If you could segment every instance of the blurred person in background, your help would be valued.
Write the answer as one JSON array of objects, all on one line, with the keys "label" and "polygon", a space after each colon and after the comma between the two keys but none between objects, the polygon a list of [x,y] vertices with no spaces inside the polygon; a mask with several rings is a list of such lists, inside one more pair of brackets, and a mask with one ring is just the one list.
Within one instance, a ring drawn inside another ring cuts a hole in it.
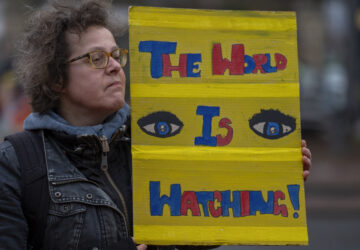
[{"label": "blurred person in background", "polygon": [[[27,149],[46,170],[45,175],[35,174],[36,167],[24,172],[22,163],[23,159],[10,139],[0,145],[0,247],[6,249],[147,249],[143,244],[136,246],[132,238],[132,205],[131,162],[129,120],[130,108],[125,102],[125,77],[123,69],[127,59],[127,50],[118,48],[113,35],[116,30],[112,23],[108,12],[109,2],[90,0],[77,2],[74,6],[66,6],[56,3],[33,14],[28,24],[19,52],[17,67],[18,80],[23,83],[30,100],[33,112],[28,116],[24,123],[25,134],[31,138]],[[308,176],[311,163],[311,154],[303,141],[304,179]],[[37,183],[44,188],[35,193],[32,183]],[[193,248],[179,246],[179,250]],[[39,157],[37,148],[42,149]],[[163,247],[168,250],[176,247]]]}]

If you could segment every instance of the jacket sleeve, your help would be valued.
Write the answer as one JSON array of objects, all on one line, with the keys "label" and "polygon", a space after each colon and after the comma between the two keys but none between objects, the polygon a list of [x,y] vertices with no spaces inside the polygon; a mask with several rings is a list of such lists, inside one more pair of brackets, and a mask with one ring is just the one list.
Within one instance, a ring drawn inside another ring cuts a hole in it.
[{"label": "jacket sleeve", "polygon": [[21,175],[18,162],[15,151],[10,142],[6,141],[0,145],[0,249],[26,249],[28,228],[25,217],[22,210],[21,201],[21,186],[20,181]]}]

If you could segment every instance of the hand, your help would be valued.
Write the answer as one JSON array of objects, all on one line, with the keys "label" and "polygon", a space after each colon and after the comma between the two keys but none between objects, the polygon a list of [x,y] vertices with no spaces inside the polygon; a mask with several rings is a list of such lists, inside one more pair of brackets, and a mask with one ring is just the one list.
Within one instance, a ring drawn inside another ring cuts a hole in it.
[{"label": "hand", "polygon": [[303,175],[304,181],[306,180],[310,173],[311,163],[311,151],[307,148],[306,141],[304,140],[302,140],[302,144],[301,145],[302,149],[302,153],[303,171]]},{"label": "hand", "polygon": [[147,245],[143,244],[139,244],[141,245],[137,245],[137,249],[140,250],[146,250],[147,249]]},{"label": "hand", "polygon": [[[137,250],[146,250],[147,249],[147,245],[144,244],[141,244],[136,246],[137,248]],[[135,241],[133,237],[132,238],[132,239],[134,242],[135,244]]]}]

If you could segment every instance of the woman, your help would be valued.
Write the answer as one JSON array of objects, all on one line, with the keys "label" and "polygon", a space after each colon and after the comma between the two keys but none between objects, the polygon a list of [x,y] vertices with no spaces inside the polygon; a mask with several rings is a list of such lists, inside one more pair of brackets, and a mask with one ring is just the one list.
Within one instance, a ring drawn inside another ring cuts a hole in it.
[{"label": "woman", "polygon": [[[132,239],[131,168],[130,144],[125,141],[123,125],[127,122],[130,112],[129,106],[124,102],[125,88],[125,76],[122,68],[126,63],[127,51],[118,47],[114,39],[106,7],[97,1],[88,1],[75,7],[66,7],[55,4],[51,9],[42,10],[33,15],[23,41],[18,62],[19,77],[25,85],[30,98],[33,111],[24,123],[25,130],[41,132],[44,142],[49,184],[50,201],[46,222],[46,229],[43,238],[43,249],[136,249]],[[8,141],[1,145],[1,182],[0,233],[0,245],[6,249],[23,249],[30,248],[28,237],[28,227],[21,205],[22,197],[20,183],[21,173],[13,147]],[[140,245],[137,249],[145,249],[145,245]]]},{"label": "woman", "polygon": [[[33,111],[25,121],[24,129],[40,136],[43,142],[44,153],[50,199],[48,211],[42,211],[46,219],[45,233],[41,238],[41,249],[146,249],[145,244],[136,247],[132,239],[132,213],[131,162],[130,148],[126,126],[129,120],[130,108],[124,101],[125,89],[125,77],[123,69],[126,63],[127,50],[118,48],[113,35],[113,30],[105,6],[98,1],[93,0],[82,2],[74,7],[67,7],[55,4],[49,9],[42,10],[32,16],[25,34],[17,64],[19,78],[24,84],[31,101]],[[22,174],[14,147],[9,141],[5,141],[0,147],[0,246],[5,249],[31,249],[33,245],[32,234],[34,225],[27,220],[27,215],[23,207],[23,191],[21,185]],[[303,147],[305,178],[311,165],[310,152],[305,146]]]}]

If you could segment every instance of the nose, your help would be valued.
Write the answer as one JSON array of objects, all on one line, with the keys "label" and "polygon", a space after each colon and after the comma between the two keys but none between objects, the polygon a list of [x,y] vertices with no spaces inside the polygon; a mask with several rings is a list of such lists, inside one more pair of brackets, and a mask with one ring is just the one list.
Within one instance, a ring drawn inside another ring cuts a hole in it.
[{"label": "nose", "polygon": [[110,74],[112,73],[116,73],[120,71],[122,69],[119,62],[112,57],[110,55],[109,59],[108,64],[106,67],[106,72]]}]

